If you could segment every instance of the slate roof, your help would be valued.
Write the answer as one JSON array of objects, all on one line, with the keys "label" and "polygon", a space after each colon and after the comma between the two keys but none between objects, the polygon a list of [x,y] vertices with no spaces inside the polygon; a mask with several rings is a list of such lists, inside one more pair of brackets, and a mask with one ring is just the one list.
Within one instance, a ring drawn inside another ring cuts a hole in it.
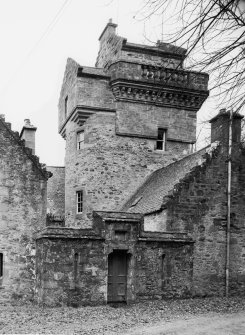
[{"label": "slate roof", "polygon": [[200,165],[205,161],[205,153],[211,149],[212,149],[212,145],[206,147],[179,160],[153,172],[148,178],[138,189],[135,193],[123,206],[122,211],[134,213],[138,213],[147,214],[155,212],[161,209],[163,202],[163,198],[168,195],[168,194],[180,180],[184,178],[195,166]]}]

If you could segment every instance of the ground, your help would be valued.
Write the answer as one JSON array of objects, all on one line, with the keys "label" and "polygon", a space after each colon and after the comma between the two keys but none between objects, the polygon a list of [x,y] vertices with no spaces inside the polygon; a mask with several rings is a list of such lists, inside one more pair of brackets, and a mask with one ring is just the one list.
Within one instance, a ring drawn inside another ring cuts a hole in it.
[{"label": "ground", "polygon": [[70,307],[50,308],[39,307],[35,305],[18,303],[8,304],[0,303],[0,334],[67,334],[76,335],[80,334],[84,335],[101,334],[110,335],[114,334],[129,335],[191,335],[196,334],[200,335],[209,334],[222,335],[245,334],[245,298],[240,297],[227,299],[217,298],[194,299],[169,301],[151,301],[117,308],[109,306],[86,307],[74,308]]}]

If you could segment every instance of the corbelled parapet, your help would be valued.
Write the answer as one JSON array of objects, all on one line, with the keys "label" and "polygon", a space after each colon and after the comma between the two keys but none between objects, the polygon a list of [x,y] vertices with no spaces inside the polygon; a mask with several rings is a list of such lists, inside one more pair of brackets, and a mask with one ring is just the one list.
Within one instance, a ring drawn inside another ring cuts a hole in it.
[{"label": "corbelled parapet", "polygon": [[183,70],[181,67],[173,68],[174,67],[157,66],[150,64],[135,63],[130,61],[119,60],[108,67],[111,77],[110,84],[114,95],[117,100],[141,102],[146,102],[166,106],[171,106],[179,108],[183,108],[198,111],[208,95],[208,82],[209,76],[205,73],[192,72]]},{"label": "corbelled parapet", "polygon": [[96,66],[102,66],[107,73],[111,76],[110,83],[114,96],[117,101],[127,101],[154,104],[167,107],[183,108],[189,110],[198,111],[208,95],[208,82],[209,76],[205,73],[186,71],[183,68],[183,62],[186,56],[186,49],[158,41],[154,46],[130,43],[124,38],[117,35],[115,30],[116,26],[110,21],[102,33],[103,39],[100,38],[100,49],[96,64]]}]

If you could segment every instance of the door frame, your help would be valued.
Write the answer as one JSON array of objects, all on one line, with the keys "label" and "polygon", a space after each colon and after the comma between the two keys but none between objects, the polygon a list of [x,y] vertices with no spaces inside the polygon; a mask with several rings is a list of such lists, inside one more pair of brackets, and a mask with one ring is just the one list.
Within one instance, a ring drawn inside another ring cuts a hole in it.
[{"label": "door frame", "polygon": [[126,282],[126,292],[125,301],[127,304],[135,301],[135,294],[134,290],[135,286],[134,284],[135,280],[134,276],[135,270],[134,272],[135,265],[134,267],[135,261],[133,255],[128,249],[111,249],[109,253],[107,255],[107,268],[106,295],[106,300],[109,304],[111,302],[109,301],[108,300],[108,275],[109,267],[108,269],[109,259],[109,255],[113,254],[114,253],[119,253],[121,252],[126,254],[126,263],[127,261],[126,268],[126,277],[127,275]]}]

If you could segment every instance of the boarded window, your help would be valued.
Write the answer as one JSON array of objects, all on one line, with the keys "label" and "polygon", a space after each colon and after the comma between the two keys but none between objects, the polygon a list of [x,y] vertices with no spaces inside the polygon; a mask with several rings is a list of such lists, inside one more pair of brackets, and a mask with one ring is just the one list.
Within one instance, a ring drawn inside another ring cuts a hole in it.
[{"label": "boarded window", "polygon": [[126,237],[127,231],[123,230],[115,230],[115,239],[119,241],[125,241],[126,239]]},{"label": "boarded window", "polygon": [[83,191],[77,191],[76,194],[76,199],[77,205],[76,203],[77,211],[78,214],[83,212]]},{"label": "boarded window", "polygon": [[0,277],[4,276],[3,275],[3,253],[0,253]]},{"label": "boarded window", "polygon": [[79,131],[77,134],[77,150],[79,150],[83,148],[84,144],[84,131]]},{"label": "boarded window", "polygon": [[158,135],[156,145],[156,149],[159,150],[166,151],[166,129],[160,128],[158,128]]}]

